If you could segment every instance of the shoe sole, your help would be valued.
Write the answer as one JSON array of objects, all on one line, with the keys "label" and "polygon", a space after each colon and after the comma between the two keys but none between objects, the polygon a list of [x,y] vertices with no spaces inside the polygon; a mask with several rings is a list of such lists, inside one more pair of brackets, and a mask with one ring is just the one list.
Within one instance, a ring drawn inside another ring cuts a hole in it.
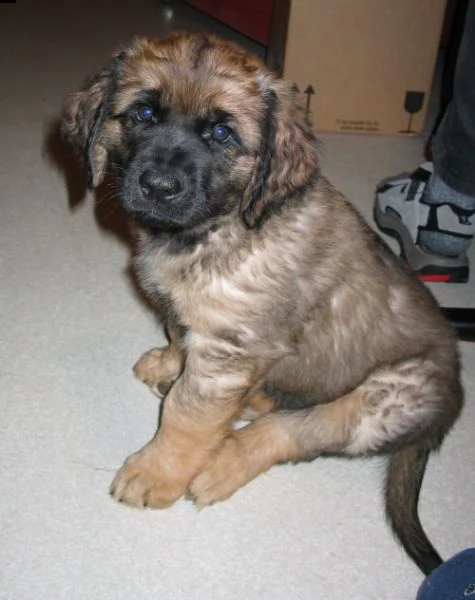
[{"label": "shoe sole", "polygon": [[380,229],[397,240],[400,246],[401,258],[407,263],[418,279],[424,282],[436,282],[467,283],[469,275],[469,267],[468,260],[465,255],[455,258],[450,258],[425,252],[415,245],[407,229],[398,217],[389,215],[381,209],[377,196],[374,205],[374,219]]}]

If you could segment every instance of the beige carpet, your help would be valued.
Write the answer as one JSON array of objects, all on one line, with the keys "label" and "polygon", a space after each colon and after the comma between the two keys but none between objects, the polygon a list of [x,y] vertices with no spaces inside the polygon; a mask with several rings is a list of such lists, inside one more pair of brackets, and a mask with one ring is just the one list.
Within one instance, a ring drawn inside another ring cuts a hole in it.
[{"label": "beige carpet", "polygon": [[[106,492],[114,472],[126,455],[146,442],[154,431],[159,409],[153,396],[131,376],[131,366],[143,351],[161,342],[162,334],[154,316],[138,295],[129,277],[127,231],[121,212],[105,196],[94,201],[85,191],[79,171],[68,169],[68,177],[56,167],[44,147],[51,121],[57,117],[62,96],[103,65],[113,50],[136,33],[159,36],[174,28],[225,30],[177,1],[167,5],[152,0],[18,0],[18,4],[0,5],[0,373],[0,600],[148,600],[337,600],[413,600],[422,577],[393,540],[383,520],[380,492],[382,473],[379,461],[322,459],[309,464],[275,468],[223,504],[198,512],[185,500],[164,512],[137,512],[113,503]],[[467,400],[465,413],[440,453],[431,462],[422,494],[421,517],[432,539],[445,557],[475,543],[473,484],[475,457],[475,345],[463,344],[462,349]],[[379,178],[416,166],[422,155],[423,139],[324,135],[324,169],[370,220],[373,190]],[[434,292],[447,305],[475,306],[475,275],[469,285],[439,285]],[[51,138],[47,143],[58,154],[59,148]],[[475,247],[470,256],[475,270]],[[55,156],[63,163],[67,155]]]}]

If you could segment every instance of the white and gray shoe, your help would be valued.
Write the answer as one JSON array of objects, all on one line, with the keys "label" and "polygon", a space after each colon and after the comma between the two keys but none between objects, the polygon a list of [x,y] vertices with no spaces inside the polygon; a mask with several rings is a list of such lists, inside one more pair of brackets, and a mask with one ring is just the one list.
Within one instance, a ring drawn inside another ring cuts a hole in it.
[{"label": "white and gray shoe", "polygon": [[401,256],[421,281],[446,282],[467,282],[469,274],[469,263],[465,253],[455,256],[447,256],[431,252],[424,248],[423,240],[428,236],[435,236],[448,233],[454,240],[459,236],[464,239],[473,237],[473,225],[462,209],[447,203],[435,205],[424,202],[424,192],[433,171],[432,163],[425,163],[412,173],[405,173],[384,179],[377,185],[374,209],[374,218],[379,228],[384,232],[398,239],[401,251]]}]

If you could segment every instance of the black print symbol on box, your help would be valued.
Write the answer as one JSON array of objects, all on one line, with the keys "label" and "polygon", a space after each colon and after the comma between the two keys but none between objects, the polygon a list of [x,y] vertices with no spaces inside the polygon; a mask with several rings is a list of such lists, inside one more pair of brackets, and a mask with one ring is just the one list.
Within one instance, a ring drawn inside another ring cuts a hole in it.
[{"label": "black print symbol on box", "polygon": [[311,96],[315,94],[315,90],[311,84],[305,89],[304,94],[308,95],[307,96],[306,107],[306,117],[309,118],[310,112],[310,108]]},{"label": "black print symbol on box", "polygon": [[[315,90],[311,84],[309,84],[306,88],[303,93],[307,96],[306,102],[305,113],[307,118],[309,118],[310,114],[310,110],[311,96],[315,94]],[[292,87],[293,91],[298,94],[300,93],[300,89],[296,83],[294,83]]]},{"label": "black print symbol on box", "polygon": [[420,111],[423,106],[425,94],[424,92],[416,91],[407,91],[405,97],[404,105],[404,109],[409,115],[407,129],[401,131],[400,133],[416,133],[411,128],[413,115]]}]

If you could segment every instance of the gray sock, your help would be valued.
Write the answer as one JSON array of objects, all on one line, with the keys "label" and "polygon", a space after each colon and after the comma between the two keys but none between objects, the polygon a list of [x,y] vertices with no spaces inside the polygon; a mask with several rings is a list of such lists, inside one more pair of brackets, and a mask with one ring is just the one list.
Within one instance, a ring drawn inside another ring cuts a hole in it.
[{"label": "gray sock", "polygon": [[475,230],[475,197],[462,194],[447,185],[437,174],[433,173],[424,191],[423,202],[434,207],[440,207],[448,204],[453,215],[450,225],[438,222],[436,227],[428,230],[421,230],[419,234],[419,243],[428,251],[450,257],[456,257],[466,252],[471,244]]}]

